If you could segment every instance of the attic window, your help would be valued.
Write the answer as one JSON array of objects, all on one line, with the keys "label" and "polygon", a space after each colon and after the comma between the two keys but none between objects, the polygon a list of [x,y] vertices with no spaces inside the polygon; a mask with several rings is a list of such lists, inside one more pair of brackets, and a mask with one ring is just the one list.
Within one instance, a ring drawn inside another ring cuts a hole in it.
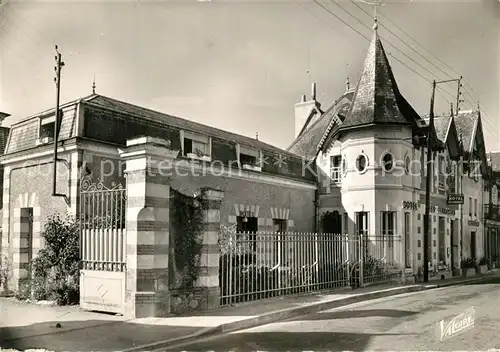
[{"label": "attic window", "polygon": [[47,143],[51,141],[53,141],[54,137],[55,121],[55,115],[53,116],[40,119],[39,139],[41,142],[43,141]]},{"label": "attic window", "polygon": [[262,157],[262,151],[237,144],[237,152],[238,162],[242,169],[248,169],[256,171],[262,171],[261,163]]},{"label": "attic window", "polygon": [[186,131],[180,131],[181,142],[182,156],[193,159],[205,160],[210,161],[211,159],[211,140],[209,137],[201,135]]}]

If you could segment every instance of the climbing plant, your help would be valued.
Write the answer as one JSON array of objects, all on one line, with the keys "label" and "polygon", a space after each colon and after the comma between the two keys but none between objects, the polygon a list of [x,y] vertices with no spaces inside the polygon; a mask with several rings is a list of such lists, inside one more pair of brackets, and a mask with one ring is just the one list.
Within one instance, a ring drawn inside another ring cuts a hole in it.
[{"label": "climbing plant", "polygon": [[173,255],[175,266],[181,277],[176,288],[191,288],[199,275],[199,264],[202,245],[203,215],[203,199],[186,196],[180,192],[171,188],[170,222],[171,220],[174,251]]}]

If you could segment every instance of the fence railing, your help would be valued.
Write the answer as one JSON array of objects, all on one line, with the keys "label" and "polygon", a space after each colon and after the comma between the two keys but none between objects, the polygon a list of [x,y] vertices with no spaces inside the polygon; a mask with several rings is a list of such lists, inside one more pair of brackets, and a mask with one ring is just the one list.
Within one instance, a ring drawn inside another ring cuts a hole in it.
[{"label": "fence railing", "polygon": [[372,283],[385,282],[399,276],[405,262],[400,236],[354,236],[335,234],[311,233],[282,233],[268,232],[246,233],[226,233],[220,236],[220,248],[219,279],[221,291],[221,305],[267,298],[277,296],[352,286],[357,287]]},{"label": "fence railing", "polygon": [[111,188],[106,188],[100,183],[82,183],[80,197],[80,215],[82,268],[90,270],[117,271],[124,271],[126,261],[125,245],[126,247],[125,232],[126,190],[120,185],[116,185]]}]

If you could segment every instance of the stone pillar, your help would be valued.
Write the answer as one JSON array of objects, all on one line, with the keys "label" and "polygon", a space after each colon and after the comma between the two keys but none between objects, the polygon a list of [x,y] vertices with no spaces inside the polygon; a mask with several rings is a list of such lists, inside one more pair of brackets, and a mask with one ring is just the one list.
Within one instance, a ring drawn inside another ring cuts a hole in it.
[{"label": "stone pillar", "polygon": [[126,163],[127,206],[126,215],[127,219],[126,230],[126,280],[125,315],[130,318],[151,317],[159,317],[167,315],[170,311],[170,299],[168,283],[169,245],[169,206],[170,190],[169,181],[172,170],[172,162],[177,156],[179,151],[170,150],[170,141],[149,137],[142,137],[127,141],[127,149],[118,151]]},{"label": "stone pillar", "polygon": [[221,203],[224,196],[224,191],[207,188],[202,188],[203,210],[203,221],[202,246],[200,258],[200,267],[199,276],[195,284],[203,298],[200,301],[199,309],[204,310],[213,309],[219,307],[220,303],[219,268],[219,262],[220,254],[218,240],[219,240],[220,220],[220,213]]}]

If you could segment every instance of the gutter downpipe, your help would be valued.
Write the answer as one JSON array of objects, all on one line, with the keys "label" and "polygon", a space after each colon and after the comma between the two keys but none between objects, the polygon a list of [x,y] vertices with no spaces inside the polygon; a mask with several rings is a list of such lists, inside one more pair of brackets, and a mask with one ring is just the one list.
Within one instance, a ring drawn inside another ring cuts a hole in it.
[{"label": "gutter downpipe", "polygon": [[317,171],[317,163],[316,163],[319,152],[320,151],[317,152],[313,160],[314,171],[316,174],[316,185],[317,187],[315,191],[314,208],[314,229],[315,233],[319,233],[319,222],[318,224],[319,218],[319,191],[320,187],[319,174]]}]

